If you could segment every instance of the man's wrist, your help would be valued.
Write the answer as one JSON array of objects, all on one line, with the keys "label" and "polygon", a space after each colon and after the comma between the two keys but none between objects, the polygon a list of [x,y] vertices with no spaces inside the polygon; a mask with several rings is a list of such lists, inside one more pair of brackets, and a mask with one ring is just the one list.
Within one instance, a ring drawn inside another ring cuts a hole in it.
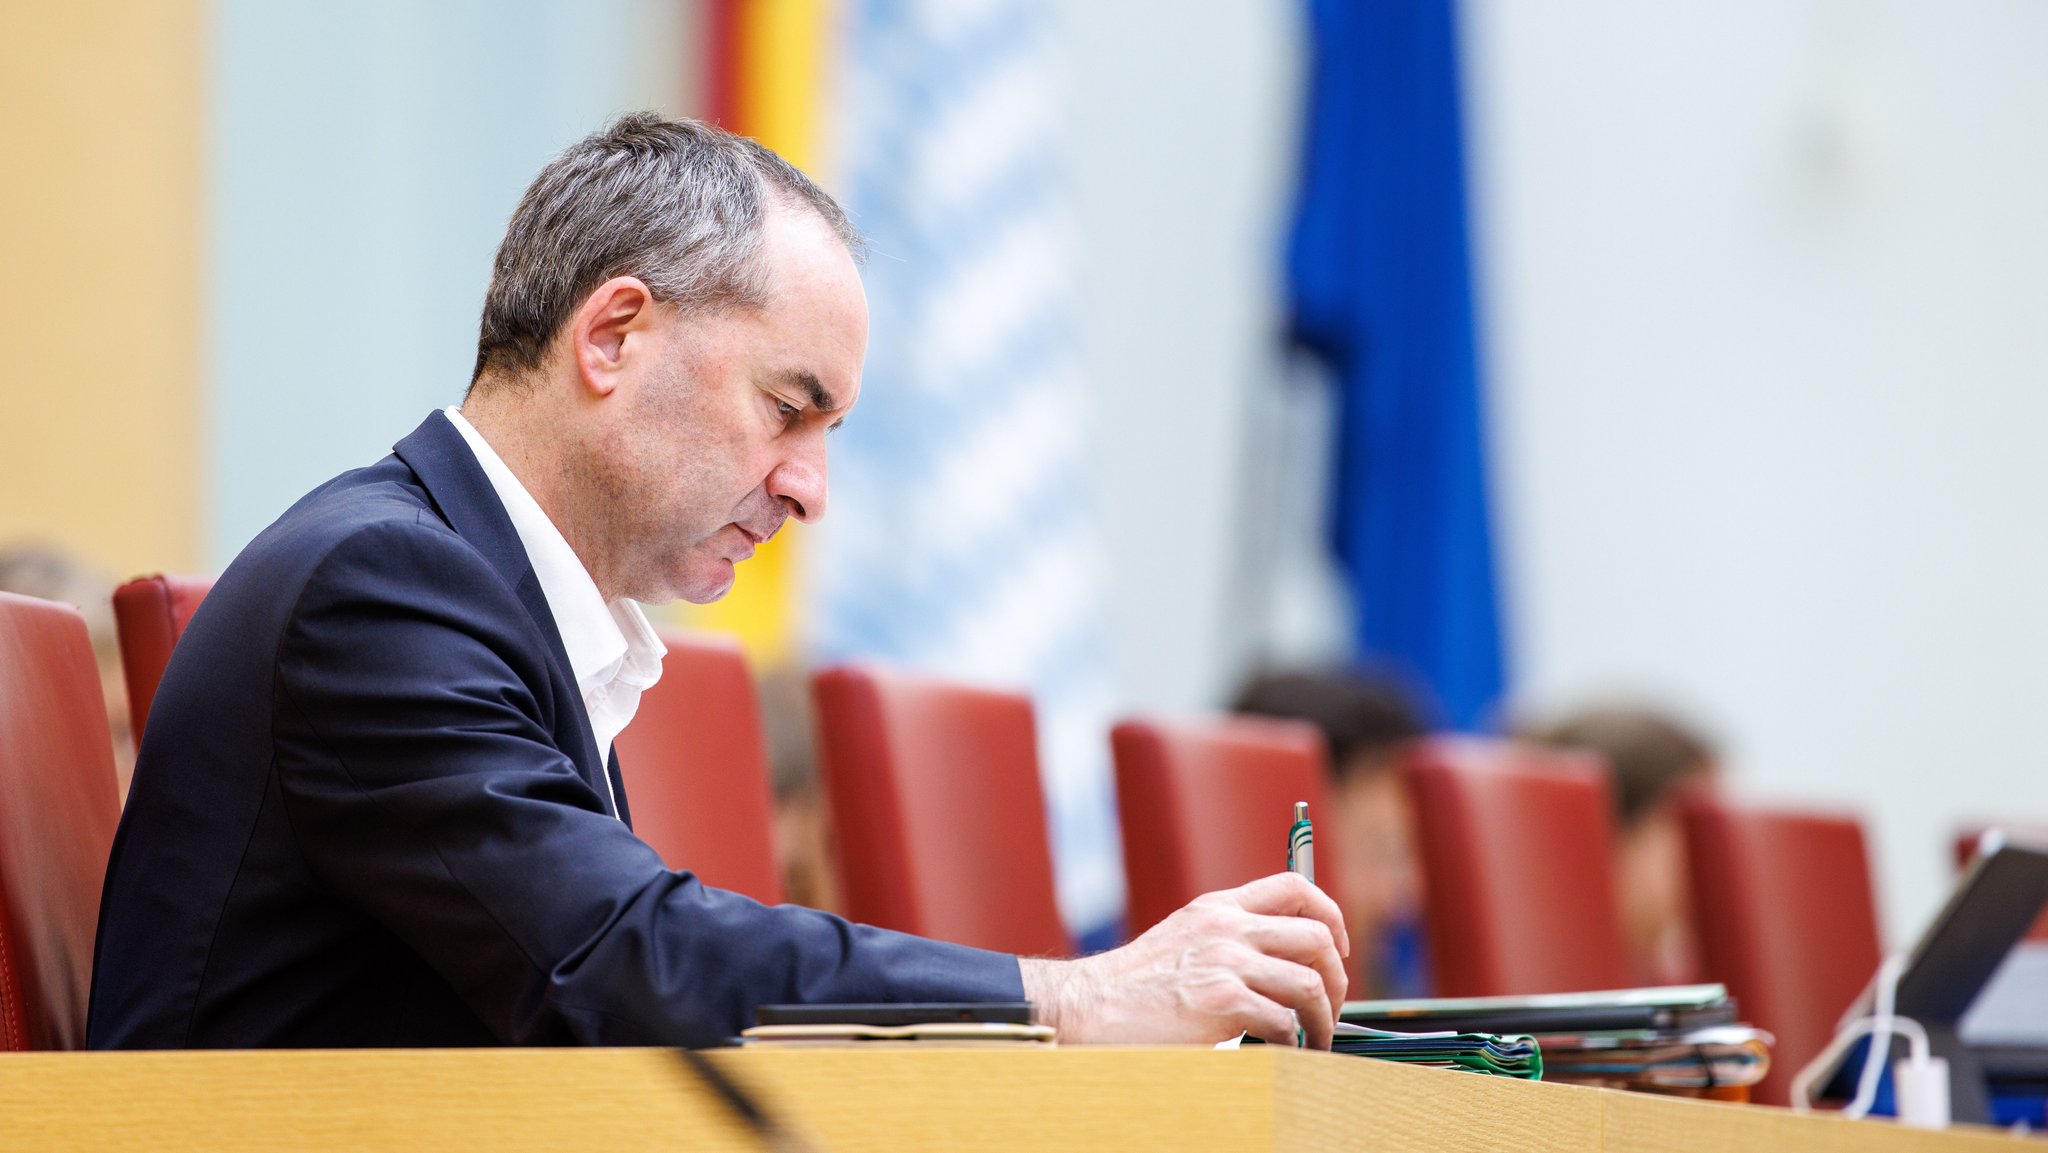
[{"label": "man's wrist", "polygon": [[1019,957],[1020,976],[1026,999],[1033,1004],[1037,1021],[1054,1027],[1062,1041],[1079,1042],[1089,1040],[1091,1007],[1097,999],[1094,977],[1086,961]]}]

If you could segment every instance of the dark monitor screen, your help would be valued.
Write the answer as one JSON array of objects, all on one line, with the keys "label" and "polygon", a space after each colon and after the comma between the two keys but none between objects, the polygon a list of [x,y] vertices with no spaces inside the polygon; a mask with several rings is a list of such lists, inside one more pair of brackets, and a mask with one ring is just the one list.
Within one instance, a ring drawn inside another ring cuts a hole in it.
[{"label": "dark monitor screen", "polygon": [[[1909,952],[1896,987],[1895,1011],[1925,1027],[1933,1051],[1950,1062],[1952,1111],[1956,1121],[1995,1122],[2003,1111],[1999,1104],[2017,1093],[2029,1098],[2030,1116],[2048,1093],[2048,942],[2026,939],[2048,903],[2048,846],[2004,840],[1993,834]],[[1859,1043],[1836,1070],[1823,1095],[1842,1099],[1852,1094],[1866,1047]],[[1866,1015],[1873,1009],[1873,987],[1851,1007],[1849,1018]]]},{"label": "dark monitor screen", "polygon": [[2048,902],[2048,846],[2002,840],[1980,853],[1959,881],[1953,894],[1910,951],[1897,988],[1897,1011],[1924,1024],[1961,1024],[1979,997],[2011,982],[1994,977],[2018,975],[2042,955],[2035,942],[2015,950]]}]

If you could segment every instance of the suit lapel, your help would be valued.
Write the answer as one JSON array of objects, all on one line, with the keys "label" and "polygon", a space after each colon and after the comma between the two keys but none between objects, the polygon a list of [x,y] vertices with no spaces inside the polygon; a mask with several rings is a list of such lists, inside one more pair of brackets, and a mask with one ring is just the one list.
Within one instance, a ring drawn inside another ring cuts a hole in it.
[{"label": "suit lapel", "polygon": [[523,545],[491,483],[467,443],[442,411],[436,410],[414,431],[394,445],[394,452],[415,472],[448,526],[485,557],[513,589],[547,643],[554,674],[567,689],[566,695],[574,704],[578,748],[561,750],[570,756],[585,780],[600,796],[616,795],[619,819],[625,820],[624,790],[606,785],[611,766],[600,764],[594,736],[559,630]]}]

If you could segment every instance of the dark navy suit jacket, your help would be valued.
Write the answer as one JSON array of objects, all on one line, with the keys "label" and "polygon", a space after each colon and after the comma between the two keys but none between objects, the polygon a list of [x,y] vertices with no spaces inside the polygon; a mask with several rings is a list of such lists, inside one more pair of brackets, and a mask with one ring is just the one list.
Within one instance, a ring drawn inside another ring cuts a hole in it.
[{"label": "dark navy suit jacket", "polygon": [[703,1043],[749,1026],[754,1005],[773,1002],[1022,999],[1016,958],[892,933],[793,906],[770,908],[672,871],[609,810],[596,747],[557,629],[516,533],[474,456],[445,416],[436,412],[379,464],[343,475],[305,497],[245,550],[214,586],[177,646],[156,697],[105,882],[88,1030],[94,1048]]}]

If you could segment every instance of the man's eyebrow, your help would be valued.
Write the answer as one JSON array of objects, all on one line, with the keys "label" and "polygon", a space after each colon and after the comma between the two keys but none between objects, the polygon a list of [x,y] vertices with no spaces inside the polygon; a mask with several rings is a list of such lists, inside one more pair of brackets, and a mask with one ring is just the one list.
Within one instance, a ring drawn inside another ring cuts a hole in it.
[{"label": "man's eyebrow", "polygon": [[[823,413],[835,411],[838,407],[837,401],[826,389],[813,373],[803,370],[794,370],[786,375],[790,383],[805,395],[814,410]],[[836,430],[844,424],[844,416],[827,427],[829,431]]]},{"label": "man's eyebrow", "polygon": [[815,375],[806,370],[795,370],[787,374],[787,378],[794,387],[805,394],[814,409],[821,412],[833,412],[838,408],[837,402],[825,388]]}]

